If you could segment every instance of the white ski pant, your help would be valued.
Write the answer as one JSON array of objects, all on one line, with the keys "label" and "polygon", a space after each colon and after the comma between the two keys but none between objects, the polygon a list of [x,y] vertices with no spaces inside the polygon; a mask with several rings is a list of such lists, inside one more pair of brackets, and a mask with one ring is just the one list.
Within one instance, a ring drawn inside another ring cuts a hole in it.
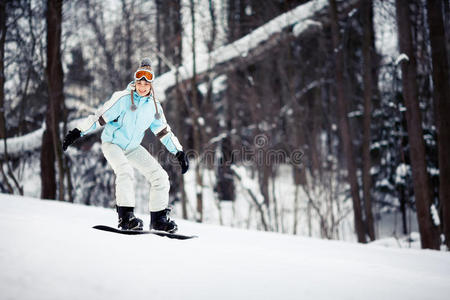
[{"label": "white ski pant", "polygon": [[116,144],[108,143],[102,143],[102,150],[105,157],[112,168],[116,176],[116,202],[118,206],[135,207],[134,176],[134,172],[133,168],[137,169],[150,183],[150,192],[149,207],[150,211],[159,211],[165,209],[168,205],[170,184],[168,175],[158,162],[144,147],[140,146],[134,149],[125,151]]}]

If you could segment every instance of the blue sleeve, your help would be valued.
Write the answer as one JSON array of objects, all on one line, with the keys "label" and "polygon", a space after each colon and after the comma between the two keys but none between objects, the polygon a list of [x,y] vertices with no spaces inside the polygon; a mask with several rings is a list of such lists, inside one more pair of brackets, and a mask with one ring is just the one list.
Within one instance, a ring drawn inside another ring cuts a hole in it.
[{"label": "blue sleeve", "polygon": [[105,103],[102,108],[102,112],[99,118],[102,117],[106,124],[116,119],[123,112],[125,105],[124,105],[129,94],[128,94],[115,99],[113,94],[113,96],[110,100]]},{"label": "blue sleeve", "polygon": [[81,132],[81,136],[85,135],[99,127],[109,122],[115,120],[119,116],[123,110],[124,105],[123,105],[126,100],[126,95],[129,95],[130,92],[125,90],[126,91],[115,92],[110,99],[103,104],[94,114],[90,115],[81,122],[77,127]]}]

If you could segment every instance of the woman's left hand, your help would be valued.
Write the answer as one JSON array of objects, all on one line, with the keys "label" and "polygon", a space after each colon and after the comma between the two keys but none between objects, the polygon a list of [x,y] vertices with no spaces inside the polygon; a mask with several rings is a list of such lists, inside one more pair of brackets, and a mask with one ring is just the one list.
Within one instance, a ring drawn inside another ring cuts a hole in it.
[{"label": "woman's left hand", "polygon": [[65,137],[63,141],[63,151],[66,151],[69,145],[70,146],[76,140],[81,137],[81,132],[79,129],[75,128],[76,129],[71,130]]},{"label": "woman's left hand", "polygon": [[181,172],[182,174],[186,173],[189,168],[189,162],[187,157],[183,151],[179,151],[178,153],[177,151],[176,158],[177,158],[179,163],[181,167]]}]

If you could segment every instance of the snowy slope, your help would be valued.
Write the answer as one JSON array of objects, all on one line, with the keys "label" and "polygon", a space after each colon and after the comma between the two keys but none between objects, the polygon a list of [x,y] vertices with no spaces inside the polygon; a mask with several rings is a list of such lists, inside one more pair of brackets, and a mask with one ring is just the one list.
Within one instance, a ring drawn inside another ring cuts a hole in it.
[{"label": "snowy slope", "polygon": [[[0,299],[216,299],[431,299],[446,299],[450,293],[450,253],[444,252],[388,248],[241,230],[193,223],[177,220],[182,232],[199,234],[200,238],[182,241],[146,235],[138,236],[127,236],[94,230],[90,226],[101,223],[114,225],[116,221],[115,213],[111,210],[0,194]],[[147,224],[148,216],[142,216]]]}]

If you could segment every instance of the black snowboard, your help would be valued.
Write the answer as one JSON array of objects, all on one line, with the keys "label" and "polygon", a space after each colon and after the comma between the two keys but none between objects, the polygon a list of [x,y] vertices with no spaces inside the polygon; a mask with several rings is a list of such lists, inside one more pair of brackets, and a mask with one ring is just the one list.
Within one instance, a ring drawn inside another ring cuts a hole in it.
[{"label": "black snowboard", "polygon": [[182,240],[194,238],[199,237],[197,236],[191,236],[174,233],[170,233],[158,231],[140,230],[123,230],[116,228],[104,225],[97,225],[92,227],[95,229],[112,232],[122,234],[130,235],[151,234],[174,239],[178,239]]}]

